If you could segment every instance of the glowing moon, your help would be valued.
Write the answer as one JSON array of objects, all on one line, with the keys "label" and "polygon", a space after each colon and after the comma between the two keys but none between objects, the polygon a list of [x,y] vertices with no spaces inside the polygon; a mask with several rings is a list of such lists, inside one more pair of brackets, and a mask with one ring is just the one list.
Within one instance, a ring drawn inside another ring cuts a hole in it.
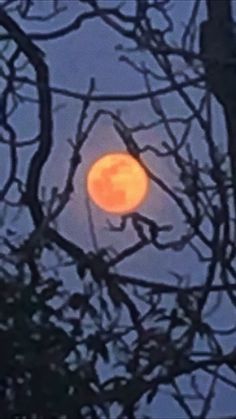
[{"label": "glowing moon", "polygon": [[144,170],[137,160],[127,153],[117,152],[111,154],[107,154],[98,159],[91,167],[87,176],[87,189],[91,198],[97,206],[108,212],[119,214],[126,213],[132,211],[143,202],[147,193],[149,185],[149,180]]}]

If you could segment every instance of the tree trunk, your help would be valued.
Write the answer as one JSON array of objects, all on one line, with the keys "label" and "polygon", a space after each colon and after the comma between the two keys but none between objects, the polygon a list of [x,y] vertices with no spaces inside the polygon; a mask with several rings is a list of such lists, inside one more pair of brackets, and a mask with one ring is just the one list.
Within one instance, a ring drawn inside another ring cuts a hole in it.
[{"label": "tree trunk", "polygon": [[200,33],[200,53],[205,56],[204,67],[205,65],[206,80],[210,90],[223,107],[226,123],[228,138],[228,150],[230,162],[234,200],[235,213],[236,215],[236,38],[233,29],[233,23],[231,5],[231,0],[222,0],[218,1],[212,0],[206,0],[208,19],[201,24]]}]

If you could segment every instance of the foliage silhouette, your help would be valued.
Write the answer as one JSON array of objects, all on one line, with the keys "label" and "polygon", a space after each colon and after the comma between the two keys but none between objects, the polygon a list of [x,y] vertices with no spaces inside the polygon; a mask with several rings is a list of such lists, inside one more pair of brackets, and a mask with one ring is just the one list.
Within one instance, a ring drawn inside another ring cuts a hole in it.
[{"label": "foliage silhouette", "polygon": [[[189,13],[186,25],[176,35],[177,17],[171,8],[169,0],[134,0],[129,13],[124,10],[128,3],[106,2],[104,8],[99,0],[79,0],[77,16],[57,29],[49,29],[71,6],[71,2],[49,1],[46,9],[26,0],[6,0],[0,4],[1,50],[0,143],[9,153],[9,158],[1,158],[1,163],[7,163],[6,176],[1,179],[0,320],[0,414],[2,418],[18,417],[45,418],[155,418],[159,397],[164,393],[173,407],[172,417],[200,418],[215,417],[214,404],[226,389],[235,391],[236,350],[234,345],[236,328],[232,322],[228,328],[216,327],[216,323],[235,316],[236,292],[236,130],[235,121],[236,85],[235,58],[236,44],[231,0],[196,0],[189,2],[172,1]],[[107,230],[112,234],[114,246],[100,246],[89,201],[86,212],[93,246],[92,250],[82,245],[83,236],[76,243],[59,229],[62,214],[70,204],[74,189],[75,176],[84,160],[84,146],[92,135],[92,131],[103,118],[107,119],[126,150],[141,163],[154,187],[165,196],[165,204],[174,207],[162,217],[153,210],[134,212],[121,216],[119,223],[107,222]],[[59,48],[61,38],[78,34],[89,21],[100,22],[120,35],[123,41],[116,48],[120,61],[142,77],[144,90],[134,93],[96,93],[96,79],[91,78],[87,94],[54,85],[44,46],[52,39]],[[79,102],[80,109],[76,131],[68,142],[70,155],[63,187],[46,188],[42,175],[53,153],[54,127],[57,114],[52,106],[54,95]],[[13,117],[29,103],[38,110],[37,130],[33,138],[25,139],[20,132],[20,120]],[[132,124],[123,109],[116,111],[113,105],[122,102],[134,106],[143,100],[152,117],[151,123],[138,119]],[[150,272],[149,267],[154,261],[153,276],[132,274],[121,265],[130,260],[133,267],[142,260],[144,271]],[[172,181],[154,170],[160,161],[172,165]],[[139,136],[154,132],[157,139],[159,130],[164,134],[163,141],[142,142]],[[161,279],[160,264],[167,253],[173,263]],[[185,273],[184,264],[190,253],[194,264],[192,272]],[[25,178],[19,167],[21,149],[28,150],[24,158]],[[78,282],[70,291],[66,285],[69,274]],[[220,141],[216,127],[219,120],[225,133]],[[124,246],[119,249],[117,236],[122,237]],[[178,256],[182,270],[173,265]],[[147,155],[151,156],[156,165],[148,164]],[[45,28],[42,32],[36,30],[38,23]],[[198,283],[192,281],[193,274],[198,274]],[[149,256],[145,259],[146,248]]]}]

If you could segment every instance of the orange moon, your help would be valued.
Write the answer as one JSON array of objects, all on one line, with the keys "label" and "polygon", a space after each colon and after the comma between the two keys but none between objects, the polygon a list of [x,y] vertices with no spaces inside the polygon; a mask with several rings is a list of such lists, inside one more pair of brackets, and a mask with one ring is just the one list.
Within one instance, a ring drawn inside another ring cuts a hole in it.
[{"label": "orange moon", "polygon": [[147,195],[149,184],[149,180],[144,170],[137,160],[133,158],[130,154],[123,152],[117,152],[115,153],[107,154],[98,159],[91,167],[87,176],[87,190],[90,197],[96,205],[107,212],[119,214],[130,212],[132,211],[141,204]]}]

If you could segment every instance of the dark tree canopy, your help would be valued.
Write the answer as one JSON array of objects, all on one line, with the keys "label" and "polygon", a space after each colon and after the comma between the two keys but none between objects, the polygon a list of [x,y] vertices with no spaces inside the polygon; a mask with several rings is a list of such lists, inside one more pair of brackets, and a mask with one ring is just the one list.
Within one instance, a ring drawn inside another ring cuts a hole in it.
[{"label": "dark tree canopy", "polygon": [[[46,2],[26,0],[1,0],[0,8],[0,306],[0,417],[61,418],[144,418],[235,418],[236,360],[235,334],[236,278],[236,41],[234,17],[234,3],[230,0],[128,0],[120,1],[86,0],[50,0]],[[142,165],[151,182],[150,198],[139,210],[114,218],[100,213],[90,201],[85,191],[84,176],[92,158],[113,147],[112,140],[100,138],[105,129],[118,140],[120,149],[129,153]],[[80,62],[84,51],[78,51],[78,56],[69,57],[74,38],[79,39],[86,27],[95,49],[101,29],[120,43],[114,46],[119,76],[112,92],[98,88],[99,64],[108,59],[98,52],[91,59],[90,69],[87,90],[58,85],[54,80],[58,71],[50,57],[51,45],[62,55],[61,72],[68,58]],[[124,92],[119,86],[131,73],[139,78],[140,90]],[[58,147],[56,139],[57,129],[70,118],[71,108],[71,131]],[[56,171],[58,183],[54,184],[50,176],[50,168]],[[66,169],[56,162],[64,155]],[[79,204],[79,210],[73,211],[74,196]],[[77,222],[79,226],[77,240],[73,235]],[[25,134],[27,125],[32,128],[33,135]],[[166,403],[159,411],[161,396]],[[91,143],[97,132],[97,142]]]}]

